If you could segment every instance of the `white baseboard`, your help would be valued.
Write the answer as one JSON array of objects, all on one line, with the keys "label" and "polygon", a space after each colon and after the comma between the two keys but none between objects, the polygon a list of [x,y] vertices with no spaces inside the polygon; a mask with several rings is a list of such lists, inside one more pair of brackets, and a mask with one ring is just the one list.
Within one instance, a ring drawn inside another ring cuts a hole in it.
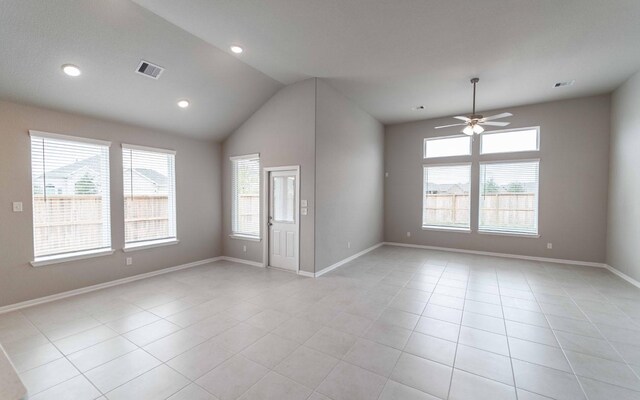
[{"label": "white baseboard", "polygon": [[102,289],[127,283],[155,276],[181,270],[198,266],[221,260],[223,257],[214,257],[177,266],[162,269],[107,282],[51,295],[4,306],[0,308],[0,314],[18,310],[24,308],[54,301]]},{"label": "white baseboard", "polygon": [[314,277],[318,277],[331,271],[369,252],[385,244],[381,242],[373,246],[355,254],[336,263],[325,268],[320,271],[313,274]]},{"label": "white baseboard", "polygon": [[604,264],[604,267],[611,272],[624,280],[637,287],[640,288],[640,282],[634,279],[613,267],[607,264]]},{"label": "white baseboard", "polygon": [[226,256],[221,256],[220,259],[222,260],[239,263],[249,265],[255,267],[264,268],[264,266],[262,262],[257,262],[243,259],[230,257]]},{"label": "white baseboard", "polygon": [[315,277],[315,274],[312,272],[310,272],[299,270],[297,273],[302,276],[307,277],[311,277],[311,278]]},{"label": "white baseboard", "polygon": [[546,262],[584,266],[602,268],[606,268],[604,263],[571,260],[531,256],[481,251],[452,248],[422,245],[393,242],[384,242],[385,245],[416,248],[462,253],[482,255],[492,256],[506,258],[522,259],[525,260]]}]

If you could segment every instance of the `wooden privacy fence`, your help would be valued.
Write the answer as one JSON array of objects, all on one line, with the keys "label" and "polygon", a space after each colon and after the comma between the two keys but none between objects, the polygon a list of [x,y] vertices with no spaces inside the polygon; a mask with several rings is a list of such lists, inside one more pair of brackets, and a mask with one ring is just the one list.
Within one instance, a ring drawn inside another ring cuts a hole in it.
[{"label": "wooden privacy fence", "polygon": [[[482,198],[482,206],[480,216],[480,226],[501,226],[524,227],[529,226],[533,223],[535,215],[536,197],[535,193],[506,193],[485,194]],[[424,225],[452,225],[469,226],[469,194],[429,194],[425,196],[424,211]]]},{"label": "wooden privacy fence", "polygon": [[[103,206],[101,196],[91,195],[47,195],[46,202],[44,195],[36,195],[33,202],[34,212],[34,237],[36,248],[36,254],[46,254],[48,248],[53,248],[63,251],[67,249],[75,249],[88,246],[92,243],[96,243],[104,232],[102,221]],[[125,196],[125,207],[126,241],[133,241],[153,235],[160,236],[165,236],[168,231],[168,197],[164,195]]]}]

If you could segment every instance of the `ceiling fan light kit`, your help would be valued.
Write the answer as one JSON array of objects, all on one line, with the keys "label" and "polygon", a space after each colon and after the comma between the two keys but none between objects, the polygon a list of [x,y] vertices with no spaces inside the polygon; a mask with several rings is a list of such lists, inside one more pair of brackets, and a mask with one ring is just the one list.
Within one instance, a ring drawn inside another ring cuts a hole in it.
[{"label": "ceiling fan light kit", "polygon": [[503,127],[511,124],[508,122],[504,122],[494,121],[492,120],[500,119],[512,116],[512,114],[507,112],[487,117],[476,113],[476,86],[480,79],[476,77],[470,80],[473,85],[473,106],[471,115],[467,116],[456,116],[452,118],[464,121],[464,123],[453,124],[434,127],[438,129],[457,126],[466,126],[461,132],[472,137],[475,134],[480,134],[486,130],[482,125]]}]

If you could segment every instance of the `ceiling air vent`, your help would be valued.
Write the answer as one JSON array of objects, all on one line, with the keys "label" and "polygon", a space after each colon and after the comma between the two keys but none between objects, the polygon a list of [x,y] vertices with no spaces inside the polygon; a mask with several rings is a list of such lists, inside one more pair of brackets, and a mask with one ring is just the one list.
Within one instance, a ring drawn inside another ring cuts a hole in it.
[{"label": "ceiling air vent", "polygon": [[558,82],[554,84],[554,88],[564,87],[568,86],[572,86],[575,82],[575,80],[569,80],[571,81]]},{"label": "ceiling air vent", "polygon": [[142,60],[137,68],[136,72],[140,74],[154,79],[158,79],[164,70],[164,68],[146,61]]}]

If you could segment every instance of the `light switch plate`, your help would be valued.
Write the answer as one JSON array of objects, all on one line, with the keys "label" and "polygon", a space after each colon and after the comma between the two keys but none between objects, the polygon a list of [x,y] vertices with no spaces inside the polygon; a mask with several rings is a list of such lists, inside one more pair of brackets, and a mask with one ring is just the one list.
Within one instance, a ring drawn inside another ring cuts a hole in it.
[{"label": "light switch plate", "polygon": [[307,200],[301,200],[301,207],[307,207],[308,203]]},{"label": "light switch plate", "polygon": [[13,202],[12,207],[13,205],[13,212],[22,212],[23,210],[23,203],[21,202]]},{"label": "light switch plate", "polygon": [[301,214],[303,215],[307,215],[307,208],[302,208],[301,210]]}]

